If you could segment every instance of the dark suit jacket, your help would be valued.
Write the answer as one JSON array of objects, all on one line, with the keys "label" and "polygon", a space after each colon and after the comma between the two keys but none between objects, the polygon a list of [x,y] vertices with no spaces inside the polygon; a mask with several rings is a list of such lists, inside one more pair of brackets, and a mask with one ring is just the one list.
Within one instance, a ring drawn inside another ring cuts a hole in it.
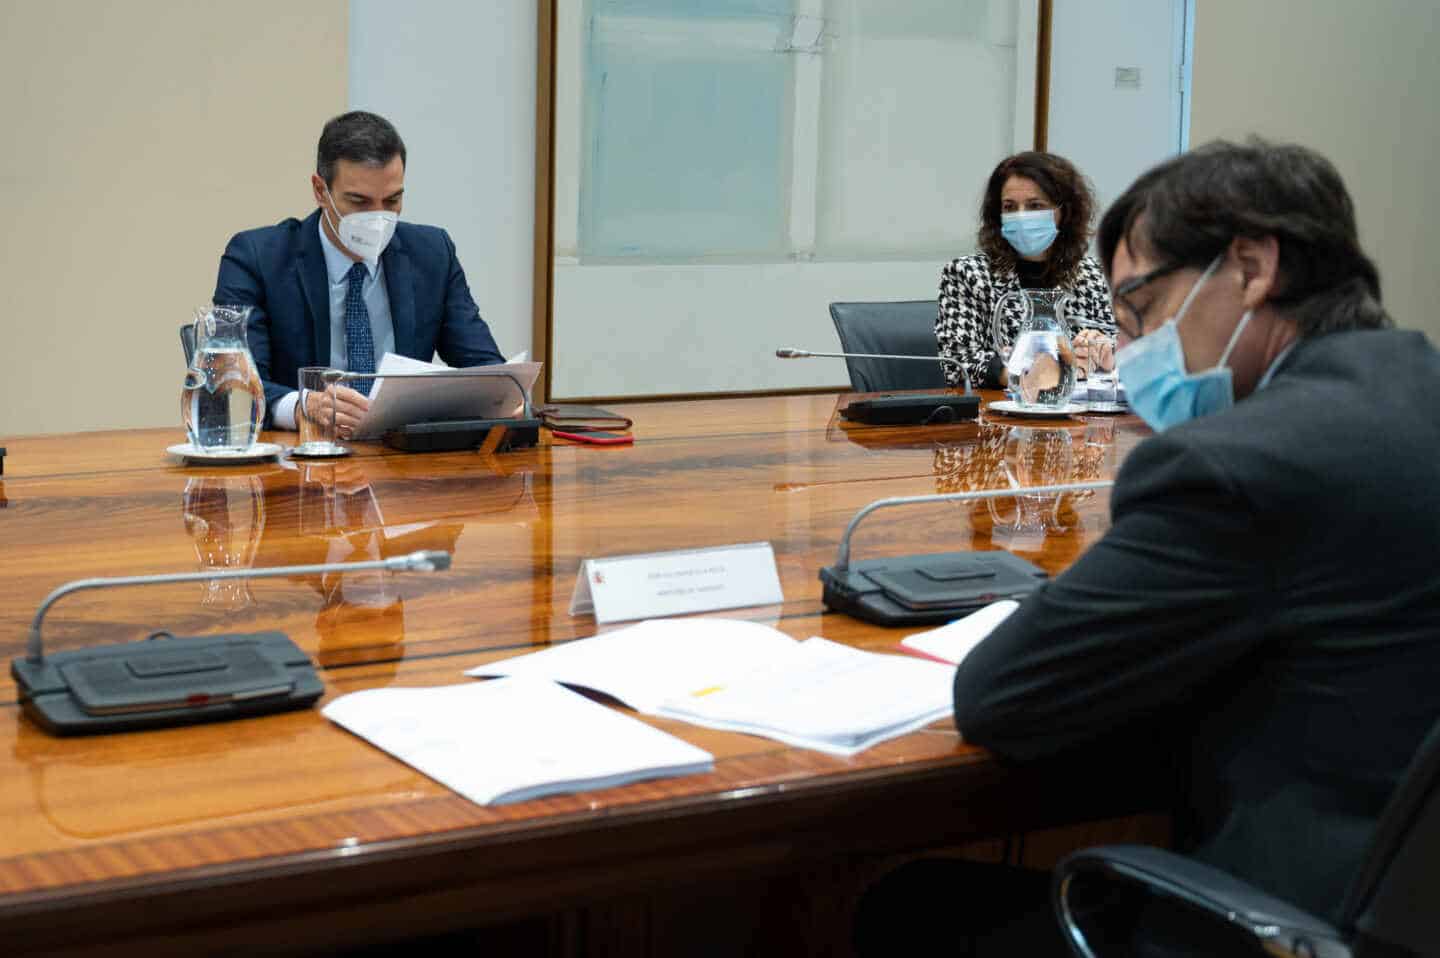
[{"label": "dark suit jacket", "polygon": [[1123,465],[1112,494],[1112,529],[1067,571],[1039,591],[964,661],[955,678],[956,720],[966,739],[1012,758],[1029,759],[1123,738],[1141,763],[1167,751],[1189,768],[1182,802],[1187,846],[1199,857],[1318,914],[1334,917],[1384,804],[1440,708],[1440,582],[1434,550],[1440,543],[1440,409],[1432,392],[1440,382],[1440,357],[1419,332],[1371,331],[1329,335],[1298,344],[1269,384],[1228,411],[1181,425],[1138,445]]},{"label": "dark suit jacket", "polygon": [[[273,402],[298,387],[298,368],[330,364],[330,305],[328,275],[318,230],[319,209],[303,220],[292,219],[235,234],[222,256],[213,302],[254,306],[249,322],[249,345],[265,385],[267,428]],[[504,362],[472,297],[450,236],[442,229],[401,221],[381,258],[389,297],[397,353],[429,362],[436,351],[451,366],[462,367]]]}]

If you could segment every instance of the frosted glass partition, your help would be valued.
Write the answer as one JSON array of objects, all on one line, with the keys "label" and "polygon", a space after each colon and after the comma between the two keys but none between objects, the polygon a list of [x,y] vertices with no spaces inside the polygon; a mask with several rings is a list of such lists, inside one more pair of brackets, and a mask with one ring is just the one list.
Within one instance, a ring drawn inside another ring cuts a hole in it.
[{"label": "frosted glass partition", "polygon": [[768,0],[762,3],[596,0],[586,50],[584,102],[587,149],[583,166],[580,246],[583,256],[647,259],[725,254],[777,257],[783,252],[791,60],[775,51],[791,20],[792,0]]},{"label": "frosted glass partition", "polygon": [[834,33],[824,56],[818,172],[817,253],[830,256],[943,254],[970,243],[981,186],[997,159],[1011,152],[1014,145],[1017,21],[1015,0],[846,0],[832,4]]},{"label": "frosted glass partition", "polygon": [[1001,156],[1032,146],[1037,0],[580,0],[559,4],[556,38],[555,195],[551,394],[563,398],[745,391],[848,384],[842,361],[784,362],[772,356],[780,344],[829,349],[838,344],[826,309],[831,301],[933,298],[942,261],[973,250],[976,210],[985,175]]}]

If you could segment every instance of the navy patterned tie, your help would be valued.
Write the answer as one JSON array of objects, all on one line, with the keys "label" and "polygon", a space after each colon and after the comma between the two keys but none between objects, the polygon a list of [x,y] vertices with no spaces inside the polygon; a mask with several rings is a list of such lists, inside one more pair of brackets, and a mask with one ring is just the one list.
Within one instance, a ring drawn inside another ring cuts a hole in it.
[{"label": "navy patterned tie", "polygon": [[374,347],[369,315],[363,297],[363,283],[368,273],[363,262],[354,262],[347,275],[348,287],[344,303],[344,311],[347,367],[349,372],[370,373],[375,372]]}]

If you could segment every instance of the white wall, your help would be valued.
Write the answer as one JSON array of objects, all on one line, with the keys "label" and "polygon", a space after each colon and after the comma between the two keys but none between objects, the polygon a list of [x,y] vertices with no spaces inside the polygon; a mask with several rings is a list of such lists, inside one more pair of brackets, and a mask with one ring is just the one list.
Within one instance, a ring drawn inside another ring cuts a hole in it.
[{"label": "white wall", "polygon": [[1440,191],[1435,184],[1435,157],[1440,156],[1440,112],[1435,101],[1440,85],[1440,11],[1435,0],[1268,0],[1200,0],[1196,16],[1192,145],[1219,137],[1240,138],[1252,133],[1313,146],[1335,163],[1355,201],[1362,245],[1379,266],[1385,303],[1399,325],[1423,329],[1440,339],[1440,269],[1435,268],[1440,244]]},{"label": "white wall", "polygon": [[406,220],[441,226],[451,232],[475,299],[503,354],[511,355],[531,345],[537,13],[535,0],[412,0],[402,5],[382,0],[350,0],[349,106],[379,113],[397,125],[408,151],[404,216]]},{"label": "white wall", "polygon": [[176,331],[213,295],[220,254],[232,233],[307,211],[308,176],[321,123],[344,107],[346,6],[339,0],[302,3],[268,0],[237,4],[160,0],[65,3],[0,1],[0,108],[7,134],[0,156],[0,206],[6,213],[0,243],[0,435],[169,425],[180,442],[179,397],[184,365]]},{"label": "white wall", "polygon": [[[1069,158],[1095,184],[1098,216],[1140,173],[1178,152],[1181,105],[1178,81],[1183,37],[1184,0],[1055,0],[1053,7],[1048,149]],[[1115,87],[1116,67],[1139,68],[1139,89]]]}]

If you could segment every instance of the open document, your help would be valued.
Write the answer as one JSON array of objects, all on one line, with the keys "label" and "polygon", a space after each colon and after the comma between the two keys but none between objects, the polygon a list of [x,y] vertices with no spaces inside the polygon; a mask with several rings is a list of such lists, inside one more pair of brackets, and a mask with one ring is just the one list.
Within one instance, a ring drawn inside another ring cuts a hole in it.
[{"label": "open document", "polygon": [[641,780],[713,771],[713,755],[664,732],[553,683],[526,679],[505,680],[430,688],[385,688],[361,691],[339,697],[323,708],[326,717],[478,804],[500,804],[566,792],[606,788]]},{"label": "open document", "polygon": [[661,619],[471,669],[469,675],[541,678],[604,692],[644,713],[674,718],[708,727],[749,733],[845,757],[952,714],[952,667],[907,656],[870,653],[818,638],[798,642],[766,625],[727,619]]},{"label": "open document", "polygon": [[[522,412],[524,394],[532,390],[541,368],[541,363],[518,362],[458,369],[412,359],[392,353],[385,353],[376,371],[381,377],[374,380],[369,394],[370,408],[356,428],[355,439],[379,438],[386,431],[414,423],[442,420],[514,418]],[[466,373],[466,377],[410,378],[410,373]],[[406,378],[385,378],[387,374],[406,373]]]},{"label": "open document", "polygon": [[973,649],[1018,608],[1019,603],[1014,600],[1001,600],[992,603],[968,615],[935,629],[911,635],[902,640],[901,645],[904,650],[950,665],[959,665]]}]

